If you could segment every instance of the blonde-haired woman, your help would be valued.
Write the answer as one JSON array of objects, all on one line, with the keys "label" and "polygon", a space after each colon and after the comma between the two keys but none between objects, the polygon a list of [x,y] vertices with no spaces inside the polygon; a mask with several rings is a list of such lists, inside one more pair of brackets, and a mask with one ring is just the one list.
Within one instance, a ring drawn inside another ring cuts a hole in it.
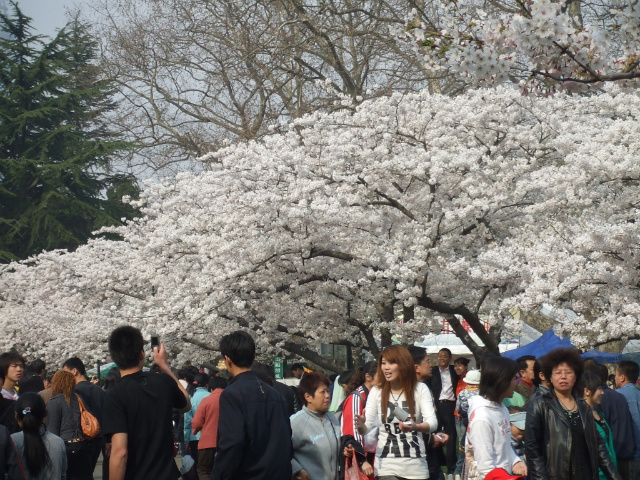
[{"label": "blonde-haired woman", "polygon": [[88,447],[81,430],[79,403],[75,388],[75,379],[73,374],[63,370],[59,370],[54,375],[51,382],[52,392],[52,397],[47,407],[48,411],[48,427],[51,432],[64,440],[67,457],[67,480],[89,480],[93,478],[93,472],[91,458],[91,451]]},{"label": "blonde-haired woman", "polygon": [[417,380],[413,358],[405,346],[394,345],[384,349],[379,357],[377,377],[380,383],[372,388],[368,397],[364,417],[357,416],[360,433],[367,433],[378,419],[380,427],[374,465],[376,478],[383,480],[405,479],[420,480],[429,478],[429,472],[425,454],[425,447],[423,434],[435,431],[437,427],[437,420],[432,396],[427,386]]}]

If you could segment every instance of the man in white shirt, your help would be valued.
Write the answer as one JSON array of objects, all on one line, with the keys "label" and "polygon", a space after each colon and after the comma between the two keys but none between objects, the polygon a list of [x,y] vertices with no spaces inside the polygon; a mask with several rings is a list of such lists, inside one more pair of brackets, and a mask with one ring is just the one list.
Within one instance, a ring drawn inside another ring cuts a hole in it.
[{"label": "man in white shirt", "polygon": [[446,464],[448,473],[447,479],[453,479],[453,475],[457,458],[457,439],[454,416],[456,397],[455,393],[459,378],[451,364],[452,355],[450,349],[444,348],[439,351],[437,360],[439,365],[432,367],[432,377],[426,381],[430,387],[436,402],[437,409],[438,423],[441,428],[448,436],[446,451],[446,461],[441,463]]}]

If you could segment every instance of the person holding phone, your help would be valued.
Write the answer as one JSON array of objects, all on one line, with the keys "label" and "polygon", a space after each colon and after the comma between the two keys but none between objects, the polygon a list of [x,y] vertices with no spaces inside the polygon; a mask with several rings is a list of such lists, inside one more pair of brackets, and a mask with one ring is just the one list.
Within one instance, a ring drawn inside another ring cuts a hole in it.
[{"label": "person holding phone", "polygon": [[437,428],[437,420],[432,396],[426,384],[417,382],[413,358],[408,349],[400,345],[393,345],[384,349],[379,356],[377,378],[379,383],[372,388],[368,397],[364,417],[357,415],[358,429],[364,435],[374,426],[375,420],[379,419],[380,427],[374,465],[376,478],[380,480],[393,480],[402,479],[421,480],[429,478],[429,470],[425,454],[426,450],[422,433],[434,432]]}]

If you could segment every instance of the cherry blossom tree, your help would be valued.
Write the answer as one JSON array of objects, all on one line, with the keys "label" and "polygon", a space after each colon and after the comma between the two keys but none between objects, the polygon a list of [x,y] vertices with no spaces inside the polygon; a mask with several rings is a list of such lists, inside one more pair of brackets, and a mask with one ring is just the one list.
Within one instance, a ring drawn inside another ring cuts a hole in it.
[{"label": "cherry blossom tree", "polygon": [[503,0],[487,2],[475,0],[445,0],[439,5],[429,4],[429,8],[414,10],[407,29],[396,29],[397,36],[415,43],[425,59],[425,64],[434,71],[451,73],[465,77],[472,85],[508,82],[519,83],[525,91],[552,91],[559,88],[575,91],[597,90],[603,83],[615,81],[637,84],[640,73],[640,5],[637,1],[613,0],[594,2],[587,0]]},{"label": "cherry blossom tree", "polygon": [[[513,87],[473,90],[454,98],[422,92],[382,98],[353,107],[349,100],[332,114],[318,112],[295,120],[287,131],[245,144],[234,144],[201,158],[209,168],[200,174],[181,174],[173,181],[149,183],[137,205],[145,216],[109,230],[123,241],[96,239],[72,252],[46,252],[25,262],[1,266],[0,322],[13,334],[1,338],[2,349],[18,345],[27,352],[56,356],[62,351],[103,358],[106,337],[112,326],[127,322],[167,339],[180,358],[200,359],[211,355],[221,335],[239,327],[254,333],[262,356],[283,352],[306,358],[331,371],[339,368],[316,351],[319,343],[339,343],[376,353],[396,336],[406,343],[436,328],[434,319],[446,318],[474,354],[496,349],[502,332],[518,329],[509,312],[514,308],[531,311],[546,303],[572,309],[579,317],[565,326],[566,332],[580,347],[615,339],[640,337],[637,269],[640,127],[640,95],[613,87],[609,93],[585,97],[558,94],[544,98],[523,96]],[[463,318],[486,346],[478,346],[461,326]],[[479,317],[490,320],[486,331]]]}]

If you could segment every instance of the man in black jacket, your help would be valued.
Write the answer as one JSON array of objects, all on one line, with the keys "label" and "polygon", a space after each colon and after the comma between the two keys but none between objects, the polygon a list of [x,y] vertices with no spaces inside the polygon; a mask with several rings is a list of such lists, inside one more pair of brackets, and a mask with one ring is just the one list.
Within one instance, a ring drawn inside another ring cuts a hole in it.
[{"label": "man in black jacket", "polygon": [[291,429],[284,398],[272,388],[258,378],[250,369],[255,357],[255,344],[249,333],[237,331],[222,337],[219,347],[229,374],[233,377],[220,397],[220,417],[218,427],[217,451],[210,480],[290,480],[292,476],[291,460],[292,456]]},{"label": "man in black jacket", "polygon": [[437,415],[439,427],[448,435],[448,439],[446,447],[446,463],[448,474],[448,478],[452,480],[457,458],[457,452],[456,443],[457,439],[454,416],[456,400],[456,389],[458,381],[458,376],[455,371],[453,365],[450,365],[452,354],[449,349],[444,348],[439,351],[437,360],[439,365],[432,368],[432,376],[427,382],[433,394],[436,405]]}]

